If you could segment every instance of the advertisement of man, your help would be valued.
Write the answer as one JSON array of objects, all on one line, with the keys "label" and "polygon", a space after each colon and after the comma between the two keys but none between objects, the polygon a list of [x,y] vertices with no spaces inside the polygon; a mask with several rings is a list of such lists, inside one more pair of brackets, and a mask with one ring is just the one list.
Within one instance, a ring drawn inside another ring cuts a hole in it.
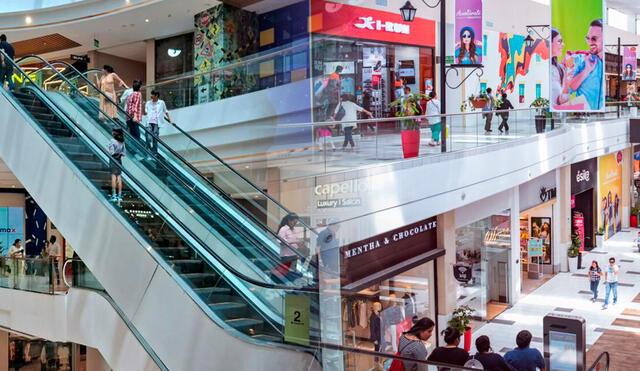
[{"label": "advertisement of man", "polygon": [[482,63],[483,33],[482,25],[483,19],[483,7],[482,0],[457,0],[456,5],[455,28],[457,37],[455,51],[455,64],[468,64],[470,65]]},{"label": "advertisement of man", "polygon": [[604,7],[603,0],[582,0],[579,5],[573,0],[553,0],[551,4],[552,15],[551,20],[552,29],[551,34],[551,40],[552,60],[550,68],[550,84],[551,110],[555,112],[603,112],[605,99],[604,50],[604,30],[603,23]]},{"label": "advertisement of man", "polygon": [[621,230],[622,220],[621,222],[622,172],[622,152],[618,152],[599,157],[598,184],[598,228],[604,235],[605,240],[611,237],[617,232]]}]

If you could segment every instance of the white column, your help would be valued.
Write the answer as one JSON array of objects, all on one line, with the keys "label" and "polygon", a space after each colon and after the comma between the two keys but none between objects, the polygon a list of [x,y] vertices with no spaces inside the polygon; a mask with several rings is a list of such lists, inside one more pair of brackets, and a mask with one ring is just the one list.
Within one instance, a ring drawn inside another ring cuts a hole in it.
[{"label": "white column", "polygon": [[145,41],[146,53],[146,78],[145,85],[151,85],[155,83],[155,62],[156,58],[155,51],[155,39],[149,39]]},{"label": "white column", "polygon": [[518,186],[512,188],[510,200],[511,224],[511,258],[509,263],[510,271],[510,304],[513,305],[518,302],[521,291],[521,269],[520,236],[519,230],[520,224],[519,188]]},{"label": "white column", "polygon": [[98,350],[94,348],[88,347],[87,346],[86,365],[86,369],[92,371],[111,371],[111,369]]},{"label": "white column", "polygon": [[557,169],[556,173],[557,195],[558,201],[553,213],[554,221],[553,233],[555,233],[553,252],[554,265],[560,265],[560,271],[568,271],[568,262],[567,251],[572,242],[571,239],[572,230],[571,189],[571,181],[572,173],[570,164],[561,168]]},{"label": "white column", "polygon": [[627,148],[622,151],[623,155],[622,170],[622,184],[621,207],[622,228],[626,229],[630,228],[630,207],[632,206],[633,174],[633,153],[632,148]]}]

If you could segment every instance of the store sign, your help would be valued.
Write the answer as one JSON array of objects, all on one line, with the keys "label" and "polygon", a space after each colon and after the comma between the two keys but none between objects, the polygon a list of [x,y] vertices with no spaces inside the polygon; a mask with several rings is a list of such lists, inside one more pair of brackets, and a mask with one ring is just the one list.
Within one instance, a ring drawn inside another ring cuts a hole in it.
[{"label": "store sign", "polygon": [[585,235],[584,216],[580,213],[574,213],[573,218],[573,222],[574,232],[580,239],[580,246],[579,250],[580,252],[584,252],[585,242],[584,244]]},{"label": "store sign", "polygon": [[527,245],[528,249],[528,256],[531,257],[539,257],[543,256],[543,243],[541,239],[537,238],[530,238]]},{"label": "store sign", "polygon": [[361,23],[355,23],[354,26],[360,29],[366,29],[379,31],[392,32],[406,34],[410,34],[410,25],[401,23],[396,23],[388,21],[374,20],[373,17],[359,17],[358,20]]},{"label": "store sign", "polygon": [[361,198],[338,198],[336,199],[320,199],[316,201],[316,207],[319,209],[335,208],[350,207],[357,207],[362,205],[362,201]]},{"label": "store sign", "polygon": [[389,42],[394,43],[435,47],[435,21],[415,17],[413,22],[404,22],[399,12],[387,12],[361,7],[321,0],[311,0],[312,8],[310,21],[312,33],[341,36],[345,37]]},{"label": "store sign", "polygon": [[519,186],[520,210],[526,210],[536,206],[542,203],[550,201],[556,198],[556,182],[555,171],[552,171]]},{"label": "store sign", "polygon": [[24,232],[23,228],[24,222],[24,208],[18,207],[0,207],[0,256],[7,256],[9,248],[14,242],[17,239],[24,239]]},{"label": "store sign", "polygon": [[572,176],[571,183],[571,194],[576,195],[590,189],[595,187],[597,180],[597,158],[593,158],[588,160],[582,161],[571,165],[571,172]]},{"label": "store sign", "polygon": [[437,219],[433,217],[428,219],[399,228],[341,247],[341,271],[345,286],[371,275],[377,274],[394,266],[423,254],[437,250]]},{"label": "store sign", "polygon": [[472,278],[472,267],[466,265],[460,264],[458,264],[453,266],[454,278],[458,281],[462,283],[468,283]]},{"label": "store sign", "polygon": [[298,344],[307,345],[309,344],[310,334],[310,297],[308,296],[290,294],[285,296],[285,312],[284,335],[285,341]]}]

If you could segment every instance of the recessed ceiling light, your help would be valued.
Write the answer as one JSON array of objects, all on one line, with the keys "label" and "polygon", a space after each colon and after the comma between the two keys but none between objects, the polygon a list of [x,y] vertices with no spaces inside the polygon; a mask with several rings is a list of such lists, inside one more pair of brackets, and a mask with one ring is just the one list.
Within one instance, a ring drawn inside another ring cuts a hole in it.
[{"label": "recessed ceiling light", "polygon": [[149,19],[145,19],[145,22],[148,23],[150,22]]},{"label": "recessed ceiling light", "polygon": [[32,22],[32,18],[30,16],[26,16],[25,19],[25,23],[27,24],[31,24]]}]

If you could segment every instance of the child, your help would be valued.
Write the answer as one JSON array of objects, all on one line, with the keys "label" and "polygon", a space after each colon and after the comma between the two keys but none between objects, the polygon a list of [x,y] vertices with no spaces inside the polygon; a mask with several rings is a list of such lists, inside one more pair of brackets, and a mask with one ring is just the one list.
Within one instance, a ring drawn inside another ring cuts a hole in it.
[{"label": "child", "polygon": [[[112,157],[111,162],[111,167],[112,193],[110,201],[122,201],[122,190],[121,169],[118,165],[122,165],[122,158],[125,154],[126,149],[124,142],[124,135],[122,129],[118,128],[114,128],[112,131],[113,138],[108,147],[109,152]],[[116,185],[118,185],[118,193],[116,196]]]}]

